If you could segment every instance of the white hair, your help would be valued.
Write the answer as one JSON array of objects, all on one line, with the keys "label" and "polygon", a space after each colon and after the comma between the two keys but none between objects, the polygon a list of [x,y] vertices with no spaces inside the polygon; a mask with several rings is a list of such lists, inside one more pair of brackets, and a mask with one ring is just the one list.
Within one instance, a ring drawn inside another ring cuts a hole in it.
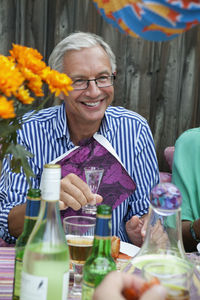
[{"label": "white hair", "polygon": [[65,55],[67,51],[74,50],[80,50],[83,48],[89,48],[94,46],[99,45],[104,49],[107,54],[110,61],[112,73],[116,72],[116,59],[114,54],[109,45],[99,36],[95,34],[87,32],[76,32],[69,35],[64,39],[56,45],[49,58],[49,65],[51,68],[56,70],[60,72],[63,72],[63,60]]}]

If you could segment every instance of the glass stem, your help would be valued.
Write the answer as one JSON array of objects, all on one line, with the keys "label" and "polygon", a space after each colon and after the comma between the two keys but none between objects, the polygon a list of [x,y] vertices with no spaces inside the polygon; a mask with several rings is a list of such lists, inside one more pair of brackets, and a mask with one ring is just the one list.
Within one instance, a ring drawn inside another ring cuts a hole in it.
[{"label": "glass stem", "polygon": [[73,263],[74,279],[73,288],[71,288],[75,291],[79,291],[82,289],[82,285],[83,269],[83,265],[81,264],[75,264]]}]

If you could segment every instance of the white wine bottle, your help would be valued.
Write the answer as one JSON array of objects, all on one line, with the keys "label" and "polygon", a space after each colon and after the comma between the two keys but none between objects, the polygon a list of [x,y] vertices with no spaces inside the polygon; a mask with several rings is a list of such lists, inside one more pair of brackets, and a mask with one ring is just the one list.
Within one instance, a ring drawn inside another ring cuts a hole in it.
[{"label": "white wine bottle", "polygon": [[[59,165],[46,164],[42,175],[41,198],[41,205],[38,220],[31,234],[25,249],[23,263],[21,285],[20,300],[66,300],[68,295],[69,275],[69,252],[67,242],[61,222],[59,208],[60,186],[61,169]],[[43,217],[46,213],[46,218]]]}]

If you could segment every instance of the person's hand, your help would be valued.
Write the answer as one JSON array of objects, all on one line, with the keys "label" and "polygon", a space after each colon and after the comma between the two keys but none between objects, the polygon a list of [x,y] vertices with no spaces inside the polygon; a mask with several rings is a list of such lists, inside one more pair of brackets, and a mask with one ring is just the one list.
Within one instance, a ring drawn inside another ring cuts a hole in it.
[{"label": "person's hand", "polygon": [[103,198],[99,195],[97,194],[93,194],[90,190],[89,186],[79,177],[76,175],[72,173],[70,173],[62,179],[61,178],[61,183],[60,200],[59,205],[61,210],[68,208],[66,207],[70,207],[73,209],[77,211],[78,210],[83,206],[84,206],[89,203],[98,203],[102,202]]},{"label": "person's hand", "polygon": [[143,243],[146,232],[146,230],[148,219],[148,215],[145,215],[140,218],[137,216],[133,216],[128,222],[127,220],[126,226],[125,224],[127,234],[131,242],[135,245],[139,247],[141,247],[142,243]]},{"label": "person's hand", "polygon": [[[133,288],[137,294],[142,287],[145,282],[143,279],[135,275],[117,271],[113,271],[108,274],[101,283],[96,289],[93,296],[93,300],[108,300],[112,299],[119,300],[123,300],[127,299],[123,296],[123,291],[126,289]],[[155,285],[150,288],[150,289],[143,293],[139,300],[165,300],[166,295],[166,291],[164,287],[159,284],[160,285]]]},{"label": "person's hand", "polygon": [[163,227],[160,220],[157,220],[157,221],[154,226],[153,225],[150,229],[150,236],[151,234],[150,242],[153,244],[157,245],[159,249],[161,248],[165,249],[167,244],[168,243],[169,243],[168,235],[165,231],[164,233]]}]

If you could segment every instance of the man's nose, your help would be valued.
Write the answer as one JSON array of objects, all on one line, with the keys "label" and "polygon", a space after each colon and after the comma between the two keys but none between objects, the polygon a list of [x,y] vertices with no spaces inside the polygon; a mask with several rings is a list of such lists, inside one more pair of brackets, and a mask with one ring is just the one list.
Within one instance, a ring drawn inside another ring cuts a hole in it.
[{"label": "man's nose", "polygon": [[100,89],[97,85],[95,81],[89,81],[89,85],[86,91],[86,95],[90,95],[92,97],[96,97],[97,94],[98,96],[101,92]]}]

